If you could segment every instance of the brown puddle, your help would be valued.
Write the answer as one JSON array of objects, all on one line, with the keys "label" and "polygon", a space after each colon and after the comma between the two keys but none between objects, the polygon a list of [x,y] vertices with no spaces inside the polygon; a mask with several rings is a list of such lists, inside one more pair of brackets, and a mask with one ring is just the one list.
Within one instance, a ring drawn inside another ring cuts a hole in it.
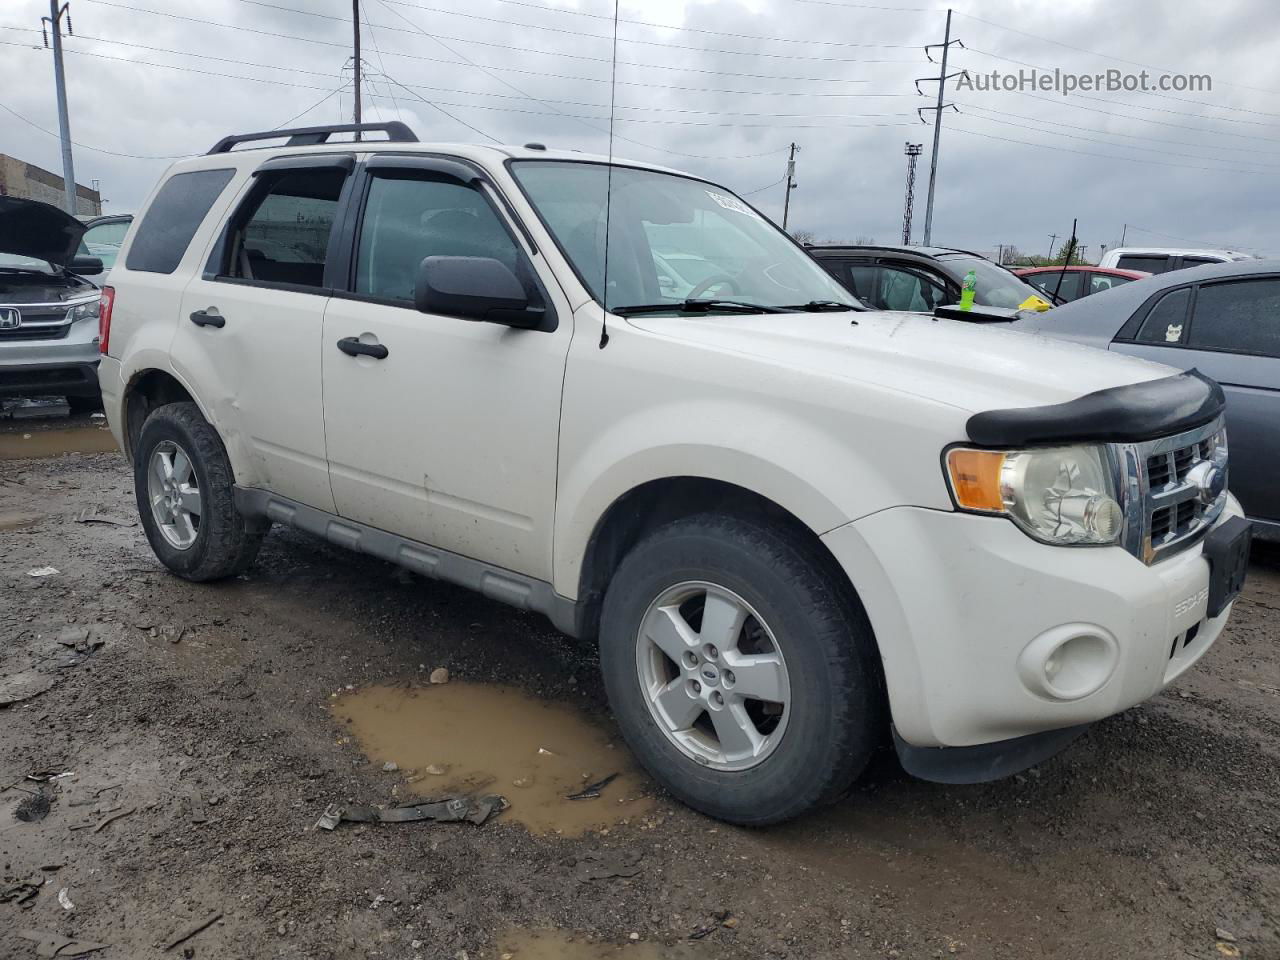
[{"label": "brown puddle", "polygon": [[[369,757],[379,766],[394,761],[413,794],[435,797],[453,793],[489,792],[504,795],[511,806],[501,817],[523,823],[531,832],[577,835],[652,811],[648,782],[638,770],[624,744],[569,705],[538,700],[514,687],[456,682],[419,688],[371,687],[338,697],[333,704],[334,715],[346,722]],[[593,799],[567,800],[567,796],[614,773],[620,774]]]},{"label": "brown puddle", "polygon": [[34,513],[0,511],[0,532],[25,528],[39,523],[46,515]]},{"label": "brown puddle", "polygon": [[60,430],[33,430],[29,432],[0,432],[0,460],[5,460],[52,457],[70,453],[91,453],[112,452],[118,449],[111,433],[108,429],[96,427],[80,427]]},{"label": "brown puddle", "polygon": [[497,956],[501,960],[693,960],[699,955],[695,947],[688,944],[668,946],[648,941],[634,942],[621,945],[600,942],[554,930],[529,930],[513,929],[499,938]]}]

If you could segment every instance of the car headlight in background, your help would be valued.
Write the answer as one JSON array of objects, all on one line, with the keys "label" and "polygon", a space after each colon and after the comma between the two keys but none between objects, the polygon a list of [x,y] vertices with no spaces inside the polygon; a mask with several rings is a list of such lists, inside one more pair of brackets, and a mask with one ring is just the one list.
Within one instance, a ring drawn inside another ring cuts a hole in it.
[{"label": "car headlight in background", "polygon": [[95,298],[94,300],[81,303],[71,307],[67,313],[67,318],[68,322],[75,322],[88,319],[97,319],[99,315],[100,302],[100,298]]},{"label": "car headlight in background", "polygon": [[1007,516],[1030,536],[1045,543],[1064,545],[1100,545],[1116,543],[1122,533],[1123,513],[1105,448],[1094,444],[1018,451],[995,451],[953,447],[946,456],[948,481],[958,508],[969,511]]}]

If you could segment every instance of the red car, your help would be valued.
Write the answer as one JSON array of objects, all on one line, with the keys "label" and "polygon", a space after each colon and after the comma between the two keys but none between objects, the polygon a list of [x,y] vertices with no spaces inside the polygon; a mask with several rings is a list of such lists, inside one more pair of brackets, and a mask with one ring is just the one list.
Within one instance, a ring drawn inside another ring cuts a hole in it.
[{"label": "red car", "polygon": [[[1033,286],[1052,294],[1056,291],[1061,302],[1069,302],[1122,285],[1135,280],[1151,276],[1149,272],[1082,265],[1074,265],[1066,268],[1065,273],[1061,266],[1048,266],[1017,269],[1013,271]],[[1062,282],[1059,288],[1059,276]],[[1051,303],[1054,297],[1049,296]]]}]

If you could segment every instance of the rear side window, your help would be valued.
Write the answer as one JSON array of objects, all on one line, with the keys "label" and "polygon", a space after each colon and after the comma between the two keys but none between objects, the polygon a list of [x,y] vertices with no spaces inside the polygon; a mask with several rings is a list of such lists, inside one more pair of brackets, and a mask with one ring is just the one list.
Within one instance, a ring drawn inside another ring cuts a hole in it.
[{"label": "rear side window", "polygon": [[1206,257],[1183,256],[1181,266],[1184,268],[1214,264],[1224,262],[1218,258]]},{"label": "rear side window", "polygon": [[[1081,298],[1081,273],[1074,271],[1069,271],[1065,273],[1054,271],[1032,275],[1024,278],[1033,285],[1051,295],[1055,292],[1066,301],[1071,301]],[[1059,279],[1061,279],[1061,285],[1059,289]]]},{"label": "rear side window", "polygon": [[1116,266],[1121,269],[1144,271],[1154,274],[1168,272],[1171,268],[1171,260],[1168,256],[1162,255],[1147,256],[1143,255],[1121,255]]},{"label": "rear side window", "polygon": [[1103,274],[1090,274],[1088,295],[1099,293],[1132,282],[1133,278]]},{"label": "rear side window", "polygon": [[264,176],[257,189],[236,217],[239,227],[232,233],[226,276],[267,284],[282,284],[320,288],[324,286],[324,271],[329,242],[347,172],[338,168],[304,168]]},{"label": "rear side window", "polygon": [[1192,347],[1274,357],[1280,357],[1280,280],[1274,279],[1255,280],[1203,285],[1198,291],[1188,343]]},{"label": "rear side window", "polygon": [[1182,342],[1188,307],[1191,295],[1191,288],[1182,288],[1166,294],[1152,309],[1143,323],[1137,337],[1137,341],[1156,344],[1176,344]]},{"label": "rear side window", "polygon": [[175,174],[160,189],[140,223],[125,264],[129,270],[167,274],[173,273],[182,259],[192,238],[217,198],[235,174],[234,169],[215,169]]}]

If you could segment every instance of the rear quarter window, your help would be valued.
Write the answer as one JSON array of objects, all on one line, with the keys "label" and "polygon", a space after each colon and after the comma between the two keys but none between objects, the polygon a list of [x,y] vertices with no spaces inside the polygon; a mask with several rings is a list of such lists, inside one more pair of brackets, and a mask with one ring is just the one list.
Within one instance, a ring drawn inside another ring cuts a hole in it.
[{"label": "rear quarter window", "polygon": [[1117,268],[1144,271],[1154,274],[1169,272],[1171,268],[1171,258],[1166,255],[1122,255],[1116,264]]},{"label": "rear quarter window", "polygon": [[192,238],[217,198],[235,174],[235,169],[229,168],[178,173],[169,178],[159,190],[138,227],[126,260],[126,267],[131,271],[138,271],[171,274],[181,261]]}]

